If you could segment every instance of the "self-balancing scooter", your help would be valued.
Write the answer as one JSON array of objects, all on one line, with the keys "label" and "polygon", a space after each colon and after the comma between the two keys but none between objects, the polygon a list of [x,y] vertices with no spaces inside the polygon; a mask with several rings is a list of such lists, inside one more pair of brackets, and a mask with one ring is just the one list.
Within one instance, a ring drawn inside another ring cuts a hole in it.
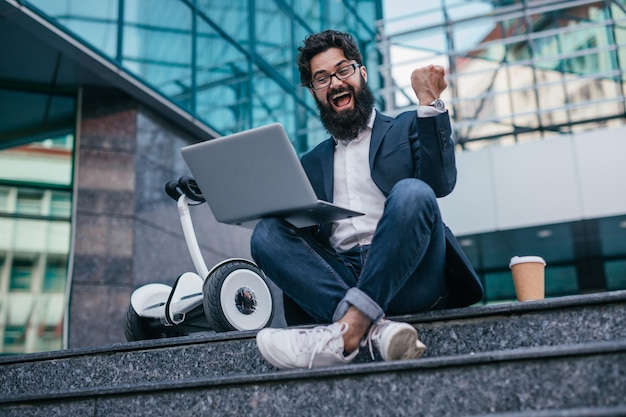
[{"label": "self-balancing scooter", "polygon": [[233,258],[222,261],[209,270],[204,262],[193,227],[189,206],[205,203],[204,198],[194,179],[185,176],[176,181],[169,181],[165,187],[167,194],[177,201],[178,209],[184,237],[196,271],[183,273],[176,280],[173,286],[156,283],[144,285],[133,292],[125,320],[125,336],[128,341],[132,341],[186,335],[194,332],[212,330],[219,332],[238,330],[251,330],[263,328],[272,321],[274,301],[264,273],[252,261],[240,258]]}]

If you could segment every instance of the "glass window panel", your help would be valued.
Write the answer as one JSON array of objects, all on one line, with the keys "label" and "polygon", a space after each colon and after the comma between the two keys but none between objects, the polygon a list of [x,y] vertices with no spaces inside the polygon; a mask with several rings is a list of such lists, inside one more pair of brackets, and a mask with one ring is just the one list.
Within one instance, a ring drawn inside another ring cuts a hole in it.
[{"label": "glass window panel", "polygon": [[9,286],[9,290],[30,290],[32,286],[35,262],[33,258],[25,258],[17,257],[13,259],[10,273]]},{"label": "glass window panel", "polygon": [[189,94],[189,89],[191,85],[191,35],[184,35],[168,33],[157,33],[149,30],[130,28],[125,33],[130,38],[135,38],[137,47],[134,51],[128,46],[132,43],[125,43],[123,65],[129,70],[145,80],[148,84],[170,97],[175,101],[182,100],[179,96],[185,93]]},{"label": "glass window panel", "polygon": [[602,252],[603,256],[626,256],[626,216],[616,216],[618,217],[613,217],[601,219],[598,222],[602,247]]},{"label": "glass window panel", "polygon": [[257,6],[255,12],[255,44],[256,52],[264,60],[271,64],[273,69],[277,70],[287,79],[291,81],[292,70],[295,63],[290,46],[291,40],[291,18],[284,13],[275,3],[263,3],[263,6]]},{"label": "glass window panel", "polygon": [[626,290],[626,260],[617,260],[615,261],[609,261],[605,262],[605,270],[607,286],[607,290],[613,291],[616,290]]},{"label": "glass window panel", "polygon": [[325,3],[327,7],[322,9],[321,13],[324,20],[321,29],[333,28],[341,31],[345,31],[354,35],[359,44],[360,49],[362,54],[367,55],[367,51],[371,49],[367,45],[373,45],[373,39],[375,36],[375,27],[364,22],[370,22],[375,20],[376,12],[376,6],[374,2],[353,2],[346,7],[347,2],[329,2]]},{"label": "glass window panel", "polygon": [[512,256],[535,255],[542,256],[549,264],[554,260],[561,261],[570,261],[574,259],[574,255],[572,243],[572,235],[569,224],[557,224],[547,226],[527,228],[480,234],[478,243],[481,255],[480,266],[487,269],[498,268],[508,268],[509,261]]},{"label": "glass window panel", "polygon": [[511,273],[507,270],[506,272],[491,273],[485,274],[484,288],[485,290],[485,301],[487,302],[511,300],[516,300],[516,296]]},{"label": "glass window panel", "polygon": [[0,212],[2,212],[6,213],[10,211],[9,208],[9,198],[10,188],[6,187],[0,187]]},{"label": "glass window panel", "polygon": [[434,2],[409,2],[387,1],[383,3],[386,27],[385,30],[389,33],[403,32],[412,28],[427,25],[431,22],[441,21],[442,17],[441,5]]},{"label": "glass window panel", "polygon": [[62,349],[62,327],[58,325],[51,326],[41,325],[38,329],[38,336],[35,341],[34,350],[37,351],[47,351],[58,350]]},{"label": "glass window panel", "polygon": [[107,55],[115,58],[117,38],[118,0],[103,0],[95,2],[86,2],[82,0],[33,0],[32,3],[43,10],[49,16],[57,18],[59,22],[75,33],[81,38],[99,49]]},{"label": "glass window panel", "polygon": [[34,313],[31,321],[39,327],[46,327],[50,328],[59,327],[62,325],[63,315],[65,308],[63,293],[57,294],[43,294],[38,297],[37,302],[37,311],[35,315]]},{"label": "glass window panel", "polygon": [[[55,121],[55,123],[61,124],[68,127],[75,125],[76,100],[73,95],[51,95],[47,104],[47,117]],[[64,134],[64,135],[52,137],[47,139],[59,144],[63,143],[70,146],[64,148],[68,150],[72,149],[73,139],[73,135],[69,134]],[[60,149],[62,148],[54,146]]]},{"label": "glass window panel", "polygon": [[[72,139],[69,148],[61,149],[46,145],[49,140],[56,140],[56,135],[42,141],[28,143],[28,145],[0,150],[0,179],[13,180],[13,181],[43,183],[65,185],[70,185],[72,180],[72,157],[73,135],[69,135]],[[5,113],[9,119],[14,113],[27,113],[13,110]],[[36,124],[29,126],[35,130],[42,129],[46,126],[39,126]],[[36,113],[41,109],[31,109]],[[72,110],[72,118],[76,117]]]},{"label": "glass window panel", "polygon": [[117,21],[111,23],[100,21],[96,21],[92,19],[83,19],[75,14],[74,16],[69,18],[59,19],[66,27],[90,44],[94,46],[110,58],[115,59],[117,54]]},{"label": "glass window panel", "polygon": [[191,9],[181,1],[161,0],[152,0],[148,1],[142,0],[125,0],[124,18],[125,23],[155,29],[177,29],[187,31],[190,29],[192,16]]},{"label": "glass window panel", "polygon": [[57,137],[49,138],[44,140],[40,142],[40,146],[47,149],[66,150],[73,150],[73,135],[69,134],[68,135],[64,135]]},{"label": "glass window panel", "polygon": [[452,27],[454,48],[458,50],[474,49],[478,43],[480,43],[492,30],[500,28],[500,26],[496,26],[490,19],[479,19],[457,24]]},{"label": "glass window panel", "polygon": [[21,292],[17,293],[12,293],[8,299],[8,304],[6,320],[6,324],[10,326],[26,326],[32,314],[35,304],[35,296],[29,292]]},{"label": "glass window panel", "polygon": [[[247,49],[246,45],[248,44],[250,24],[249,11],[248,4],[251,3],[247,0],[196,0],[196,6],[202,13],[201,19],[205,20],[209,20],[214,23],[230,37],[242,46]],[[253,3],[255,7],[260,7],[272,2],[263,1]]]},{"label": "glass window panel", "polygon": [[[312,25],[315,23],[320,21],[321,17],[321,10],[323,2],[305,1],[293,1],[291,6],[293,9],[295,14],[302,18],[303,22],[306,22]],[[311,30],[307,29],[303,29],[304,31],[304,35],[317,31],[317,28],[311,28]],[[305,36],[300,36],[296,35],[296,40],[303,40]],[[303,24],[300,22],[293,22],[298,25]]]},{"label": "glass window panel", "polygon": [[123,66],[143,79],[151,86],[169,97],[183,107],[190,109],[190,90],[192,83],[192,67],[191,63],[192,51],[192,12],[183,2],[175,2],[163,0],[156,0],[149,2],[134,0],[126,0],[125,5],[125,21],[123,47]]},{"label": "glass window panel", "polygon": [[38,215],[42,214],[42,207],[43,201],[44,191],[40,190],[24,189],[18,189],[17,199],[16,212],[22,215]]},{"label": "glass window panel", "polygon": [[50,198],[50,216],[61,217],[65,217],[69,218],[71,214],[71,192],[64,192],[52,191]]},{"label": "glass window panel", "polygon": [[547,265],[545,272],[545,293],[547,297],[552,297],[575,294],[579,294],[576,270],[575,266],[558,267]]},{"label": "glass window panel", "polygon": [[293,102],[280,86],[273,80],[267,77],[260,77],[255,80],[253,102],[254,115],[253,122],[254,125],[260,125],[267,124],[273,120],[280,121],[288,124],[284,127],[289,131],[293,131],[293,126],[289,117],[293,111]]},{"label": "glass window panel", "polygon": [[4,338],[4,347],[7,352],[12,352],[19,351],[19,347],[20,348],[25,346],[26,338],[27,325],[8,325],[5,327]]},{"label": "glass window panel", "polygon": [[[0,133],[7,133],[12,134],[23,129],[31,128],[35,125],[41,123],[42,116],[48,110],[46,109],[50,95],[43,93],[38,93],[30,91],[9,90],[0,88],[0,94],[2,98],[0,101],[0,111],[3,116],[0,120]],[[0,176],[11,178],[11,171],[6,168],[7,163],[5,161],[0,167]],[[20,103],[30,111],[19,111],[14,107],[16,102]]]},{"label": "glass window panel", "polygon": [[[379,8],[376,1],[368,1],[352,0],[350,6],[351,14],[353,17],[350,22],[350,25],[346,25],[344,30],[353,32],[360,39],[367,39],[372,40],[375,36],[373,32],[376,30],[374,24],[370,24],[369,22],[375,22],[383,18],[382,11],[382,4]],[[406,7],[406,3],[402,6]]]},{"label": "glass window panel", "polygon": [[49,258],[47,262],[43,278],[43,291],[48,292],[64,292],[67,279],[67,261],[63,258]]},{"label": "glass window panel", "polygon": [[220,132],[225,134],[239,131],[251,126],[251,92],[252,82],[259,73],[248,61],[237,47],[221,37],[204,21],[198,24],[198,39],[196,112],[211,126]]},{"label": "glass window panel", "polygon": [[30,0],[29,2],[35,5],[49,14],[54,16],[59,15],[64,16],[73,15],[91,18],[113,19],[117,18],[119,0],[100,0],[96,2],[86,2],[83,0]]}]

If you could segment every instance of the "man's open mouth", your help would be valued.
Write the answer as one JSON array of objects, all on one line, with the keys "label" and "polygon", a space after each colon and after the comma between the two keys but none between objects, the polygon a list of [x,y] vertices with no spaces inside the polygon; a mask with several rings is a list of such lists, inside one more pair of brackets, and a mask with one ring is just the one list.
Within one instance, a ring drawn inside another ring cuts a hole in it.
[{"label": "man's open mouth", "polygon": [[344,90],[345,91],[338,92],[330,95],[330,101],[334,107],[338,110],[340,110],[351,104],[352,100],[352,95],[350,91]]}]

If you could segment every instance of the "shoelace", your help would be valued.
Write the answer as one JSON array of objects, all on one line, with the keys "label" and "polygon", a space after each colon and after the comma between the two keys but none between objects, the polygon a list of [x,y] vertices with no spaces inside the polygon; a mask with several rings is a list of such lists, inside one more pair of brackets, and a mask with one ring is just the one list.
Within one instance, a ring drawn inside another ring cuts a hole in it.
[{"label": "shoelace", "polygon": [[360,346],[364,347],[367,345],[370,353],[371,359],[375,360],[373,348],[373,342],[378,342],[380,339],[383,331],[386,326],[387,320],[385,319],[380,319],[379,321],[371,325],[369,330],[365,338],[360,342]]},{"label": "shoelace", "polygon": [[[302,347],[302,351],[311,346],[313,346],[312,352],[309,361],[308,368],[311,370],[315,356],[323,350],[330,342],[343,336],[348,330],[348,323],[342,323],[329,326],[320,326],[312,329],[302,330],[297,334],[298,341],[298,345]],[[338,349],[333,347],[331,350],[339,351]],[[343,352],[337,352],[342,355],[343,355]]]}]

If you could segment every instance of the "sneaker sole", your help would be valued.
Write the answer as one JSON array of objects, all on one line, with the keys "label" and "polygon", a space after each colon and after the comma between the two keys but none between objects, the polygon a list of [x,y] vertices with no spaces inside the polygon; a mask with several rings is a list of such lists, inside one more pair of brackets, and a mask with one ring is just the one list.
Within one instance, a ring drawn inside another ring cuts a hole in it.
[{"label": "sneaker sole", "polygon": [[387,356],[382,358],[387,361],[415,359],[420,357],[424,354],[426,347],[418,338],[417,333],[415,329],[403,329],[396,333],[390,340],[386,349]]},{"label": "sneaker sole", "polygon": [[271,332],[268,330],[263,330],[258,333],[256,337],[257,347],[263,357],[271,364],[276,367],[280,369],[296,369],[296,366],[291,365],[281,361],[274,357],[266,348],[265,337],[271,338]]}]

